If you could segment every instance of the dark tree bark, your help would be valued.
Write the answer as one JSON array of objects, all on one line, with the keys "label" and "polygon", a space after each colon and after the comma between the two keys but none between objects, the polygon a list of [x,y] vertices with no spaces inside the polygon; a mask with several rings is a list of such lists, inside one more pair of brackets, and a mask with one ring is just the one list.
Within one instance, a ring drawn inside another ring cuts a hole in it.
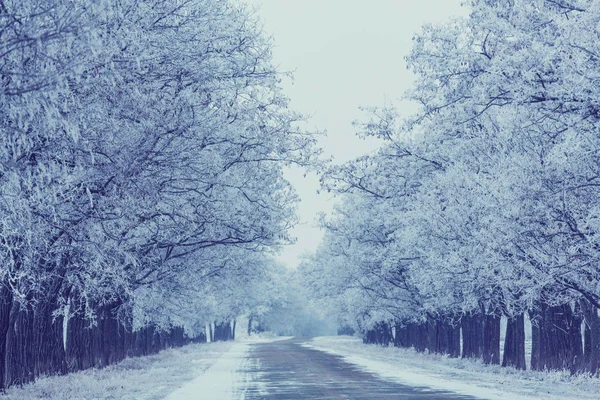
[{"label": "dark tree bark", "polygon": [[500,327],[501,317],[497,314],[493,314],[484,316],[483,354],[483,362],[486,364],[500,364]]},{"label": "dark tree bark", "polygon": [[163,343],[160,332],[157,331],[156,327],[152,326],[151,328],[150,326],[151,334],[149,335],[150,343],[150,347],[149,354],[153,354],[157,353],[161,350],[164,349],[163,344]]},{"label": "dark tree bark", "polygon": [[121,332],[121,325],[117,319],[116,314],[116,310],[119,304],[104,306],[101,314],[100,331],[102,338],[101,346],[102,354],[102,366],[110,365],[122,360],[126,354],[122,344],[123,340]]},{"label": "dark tree bark", "polygon": [[449,348],[449,344],[448,340],[449,338],[447,333],[448,325],[446,321],[442,317],[438,317],[438,318],[434,320],[435,338],[435,352],[441,354],[448,354]]},{"label": "dark tree bark", "polygon": [[32,347],[34,352],[34,376],[62,374],[67,373],[66,359],[63,342],[63,316],[53,318],[52,313],[56,308],[57,304],[40,302],[34,310]]},{"label": "dark tree bark", "polygon": [[395,332],[394,339],[394,346],[397,347],[407,347],[407,331],[406,327],[402,325],[398,322],[397,321],[394,327]]},{"label": "dark tree bark", "polygon": [[461,320],[461,324],[463,343],[463,347],[462,358],[481,358],[483,354],[483,340],[484,330],[483,315],[476,313],[464,315]]},{"label": "dark tree bark", "polygon": [[429,337],[428,328],[426,323],[420,323],[416,325],[416,342],[415,349],[421,352],[423,352],[427,349],[428,345]]},{"label": "dark tree bark", "polygon": [[104,342],[103,338],[104,320],[103,318],[99,318],[96,322],[96,324],[88,328],[91,339],[91,351],[93,366],[97,368],[101,368],[105,366],[104,361]]},{"label": "dark tree bark", "polygon": [[461,356],[461,333],[460,326],[457,322],[456,324],[451,321],[449,323],[449,327],[447,331],[449,347],[448,351],[448,355],[453,358],[457,358]]},{"label": "dark tree bark", "polygon": [[78,312],[69,319],[67,326],[67,338],[66,353],[67,367],[68,371],[72,372],[89,368],[93,366],[91,351],[90,337],[86,322]]},{"label": "dark tree bark", "polygon": [[9,385],[5,385],[6,367],[6,361],[7,355],[6,351],[7,337],[10,321],[10,312],[12,308],[12,301],[13,299],[11,291],[7,287],[5,283],[0,286],[0,389],[5,389]]},{"label": "dark tree bark", "polygon": [[373,328],[364,332],[363,337],[363,343],[368,344],[376,344],[386,346],[393,342],[393,336],[391,330],[391,326],[385,322],[381,322],[376,324]]},{"label": "dark tree bark", "polygon": [[[571,314],[571,317],[569,321],[569,339],[570,349],[571,365],[570,369],[572,374],[574,374],[585,369],[585,365],[583,352],[582,329],[583,315],[579,303],[576,303],[575,308]],[[570,309],[570,306],[566,306]]]},{"label": "dark tree bark", "polygon": [[584,345],[583,349],[584,355],[584,365],[589,366],[591,361],[592,345],[592,334],[589,322],[586,317],[584,327]]},{"label": "dark tree bark", "polygon": [[214,341],[228,341],[233,339],[232,329],[232,325],[230,321],[226,321],[219,323],[215,322],[214,327]]},{"label": "dark tree bark", "polygon": [[541,316],[541,312],[538,305],[536,308],[528,311],[529,317],[531,322],[532,330],[532,344],[531,361],[530,368],[533,370],[541,370],[540,366],[542,363],[541,357],[542,353],[541,348],[541,332],[540,328]]},{"label": "dark tree bark", "polygon": [[547,308],[548,313],[545,322],[544,328],[548,330],[547,335],[548,340],[547,363],[546,367],[550,370],[555,370],[570,369],[572,358],[570,352],[570,309],[568,305]]},{"label": "dark tree bark", "polygon": [[374,344],[376,341],[376,334],[374,329],[370,329],[370,330],[365,331],[363,335],[363,344]]},{"label": "dark tree bark", "polygon": [[375,330],[375,343],[380,345],[387,346],[391,343],[392,339],[391,328],[389,324],[384,322],[376,323]]},{"label": "dark tree bark", "polygon": [[424,336],[425,341],[424,346],[424,350],[433,353],[441,353],[440,347],[441,341],[438,336],[438,321],[429,315],[427,319],[422,325],[423,325],[425,335]]},{"label": "dark tree bark", "polygon": [[511,366],[515,368],[524,370],[526,369],[525,354],[525,341],[524,320],[524,316],[522,313],[521,315],[509,318],[508,317],[506,332],[504,347],[504,353],[502,365],[504,367]]},{"label": "dark tree bark", "polygon": [[[132,332],[130,323],[119,321],[115,312],[117,305],[109,305],[97,311],[97,324],[90,327],[90,321],[84,320],[85,306],[70,297],[70,309],[77,312],[67,321],[66,336],[66,343],[63,343],[63,316],[54,317],[53,312],[58,309],[58,302],[60,285],[45,287],[37,299],[30,299],[23,305],[13,301],[10,290],[5,286],[0,286],[0,355],[3,359],[0,363],[0,389],[31,382],[38,376],[71,372],[96,367],[103,367],[120,361],[127,356],[152,354],[170,346],[183,346],[191,341],[181,327],[175,327],[167,332],[159,332],[152,326],[144,328],[136,332]],[[230,324],[226,323],[228,329],[222,331],[228,338],[232,338],[234,334]],[[205,335],[199,335],[196,341],[206,341]]]},{"label": "dark tree bark", "polygon": [[33,351],[31,344],[33,340],[33,311],[31,306],[23,306],[13,301],[9,316],[9,325],[6,338],[5,377],[4,381],[6,386],[17,385],[32,382],[35,378],[33,367],[34,364]]},{"label": "dark tree bark", "polygon": [[408,335],[408,347],[418,349],[419,345],[419,341],[420,335],[419,325],[413,322],[412,322],[407,325]]},{"label": "dark tree bark", "polygon": [[147,344],[146,335],[147,335],[146,328],[141,329],[134,332],[134,355],[137,356],[141,356],[145,354],[146,352],[146,342]]},{"label": "dark tree bark", "polygon": [[598,309],[587,300],[581,300],[580,304],[583,313],[585,326],[585,346],[584,351],[585,365],[585,369],[594,374],[598,373],[598,368],[600,357],[600,319],[598,316]]},{"label": "dark tree bark", "polygon": [[540,309],[538,325],[539,333],[539,359],[536,369],[543,370],[557,370],[577,368],[577,361],[581,356],[582,351],[580,317],[576,317],[568,304],[559,306],[548,306],[541,302],[539,309]]}]

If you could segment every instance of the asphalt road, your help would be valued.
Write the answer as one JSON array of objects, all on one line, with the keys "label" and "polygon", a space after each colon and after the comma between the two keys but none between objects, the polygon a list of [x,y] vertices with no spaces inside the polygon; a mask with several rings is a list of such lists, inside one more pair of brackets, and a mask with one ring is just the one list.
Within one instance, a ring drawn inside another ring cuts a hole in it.
[{"label": "asphalt road", "polygon": [[416,399],[464,400],[476,398],[447,392],[433,391],[426,388],[407,386],[383,380],[346,362],[340,357],[301,346],[302,339],[293,339],[289,340],[252,345],[249,356],[245,364],[246,371],[251,379],[246,383],[245,399],[270,399],[283,400],[308,399],[312,400],[321,399]]}]

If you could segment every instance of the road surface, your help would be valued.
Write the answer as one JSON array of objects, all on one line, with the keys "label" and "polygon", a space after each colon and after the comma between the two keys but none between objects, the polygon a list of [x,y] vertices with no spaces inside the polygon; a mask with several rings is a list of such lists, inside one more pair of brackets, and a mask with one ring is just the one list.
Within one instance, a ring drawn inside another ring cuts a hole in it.
[{"label": "road surface", "polygon": [[447,392],[435,391],[424,388],[407,386],[383,380],[346,362],[340,357],[304,347],[300,344],[303,339],[291,339],[291,340],[252,344],[242,367],[248,379],[244,385],[245,400],[262,399],[266,400],[343,399],[377,400],[384,399],[416,399],[464,400],[476,398]]}]

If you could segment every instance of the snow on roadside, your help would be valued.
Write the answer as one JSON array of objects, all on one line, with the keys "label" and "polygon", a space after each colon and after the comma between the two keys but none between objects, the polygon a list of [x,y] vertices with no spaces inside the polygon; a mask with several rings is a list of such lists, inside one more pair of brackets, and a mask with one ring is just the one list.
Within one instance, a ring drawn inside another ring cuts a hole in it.
[{"label": "snow on roadside", "polygon": [[192,381],[171,394],[165,400],[195,400],[199,399],[208,400],[221,400],[236,399],[241,397],[242,385],[243,378],[240,373],[242,361],[246,358],[246,354],[250,344],[237,342],[231,347],[228,352],[223,354],[209,369]]},{"label": "snow on roadside", "polygon": [[129,358],[117,364],[101,369],[92,369],[65,375],[42,378],[31,384],[26,385],[21,388],[14,387],[8,389],[6,395],[0,396],[0,400],[32,400],[36,399],[53,400],[98,400],[102,399],[127,400],[154,400],[163,399],[183,384],[194,379],[208,369],[225,353],[232,347],[233,343],[221,342],[205,344],[194,344],[174,349],[165,350],[155,355],[140,357]]},{"label": "snow on roadside", "polygon": [[600,379],[582,375],[572,376],[567,372],[556,372],[546,373],[534,371],[520,371],[510,368],[484,365],[481,361],[473,360],[453,359],[443,355],[418,353],[414,350],[363,344],[360,339],[347,336],[321,337],[315,338],[305,346],[341,356],[348,362],[354,364],[371,373],[376,374],[386,379],[413,386],[423,386],[435,389],[451,391],[484,399],[508,399],[514,400],[527,399],[574,399],[583,400],[600,398]]},{"label": "snow on roadside", "polygon": [[268,343],[278,341],[288,340],[294,338],[293,336],[279,336],[269,333],[263,333],[259,334],[254,334],[239,341],[249,343]]},{"label": "snow on roadside", "polygon": [[205,372],[170,395],[164,400],[226,400],[243,399],[245,396],[245,391],[254,379],[247,371],[247,354],[252,343],[264,343],[289,339],[292,337],[279,337],[268,333],[259,335],[252,335],[237,342],[225,353]]}]

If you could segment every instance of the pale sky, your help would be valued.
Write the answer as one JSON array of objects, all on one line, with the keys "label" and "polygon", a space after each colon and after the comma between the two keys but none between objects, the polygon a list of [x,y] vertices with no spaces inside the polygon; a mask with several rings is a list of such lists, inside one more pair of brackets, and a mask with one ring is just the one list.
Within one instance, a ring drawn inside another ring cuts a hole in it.
[{"label": "pale sky", "polygon": [[[407,70],[404,58],[410,50],[412,38],[424,23],[442,21],[467,12],[459,5],[463,0],[273,0],[245,0],[250,4],[259,6],[258,12],[267,33],[274,37],[274,62],[284,71],[294,71],[294,82],[284,82],[285,93],[290,97],[292,109],[312,115],[308,127],[327,131],[327,137],[320,142],[325,154],[334,157],[334,163],[341,163],[374,150],[378,146],[375,141],[366,142],[356,137],[351,122],[362,117],[358,106],[380,106],[396,100],[411,86],[412,74]],[[296,188],[302,200],[297,212],[302,223],[290,233],[298,239],[296,244],[285,248],[279,259],[291,268],[296,268],[302,253],[316,249],[323,235],[317,227],[315,218],[319,212],[329,212],[335,200],[328,193],[316,194],[320,187],[317,175],[304,176],[304,171],[291,169],[285,176]]]}]

